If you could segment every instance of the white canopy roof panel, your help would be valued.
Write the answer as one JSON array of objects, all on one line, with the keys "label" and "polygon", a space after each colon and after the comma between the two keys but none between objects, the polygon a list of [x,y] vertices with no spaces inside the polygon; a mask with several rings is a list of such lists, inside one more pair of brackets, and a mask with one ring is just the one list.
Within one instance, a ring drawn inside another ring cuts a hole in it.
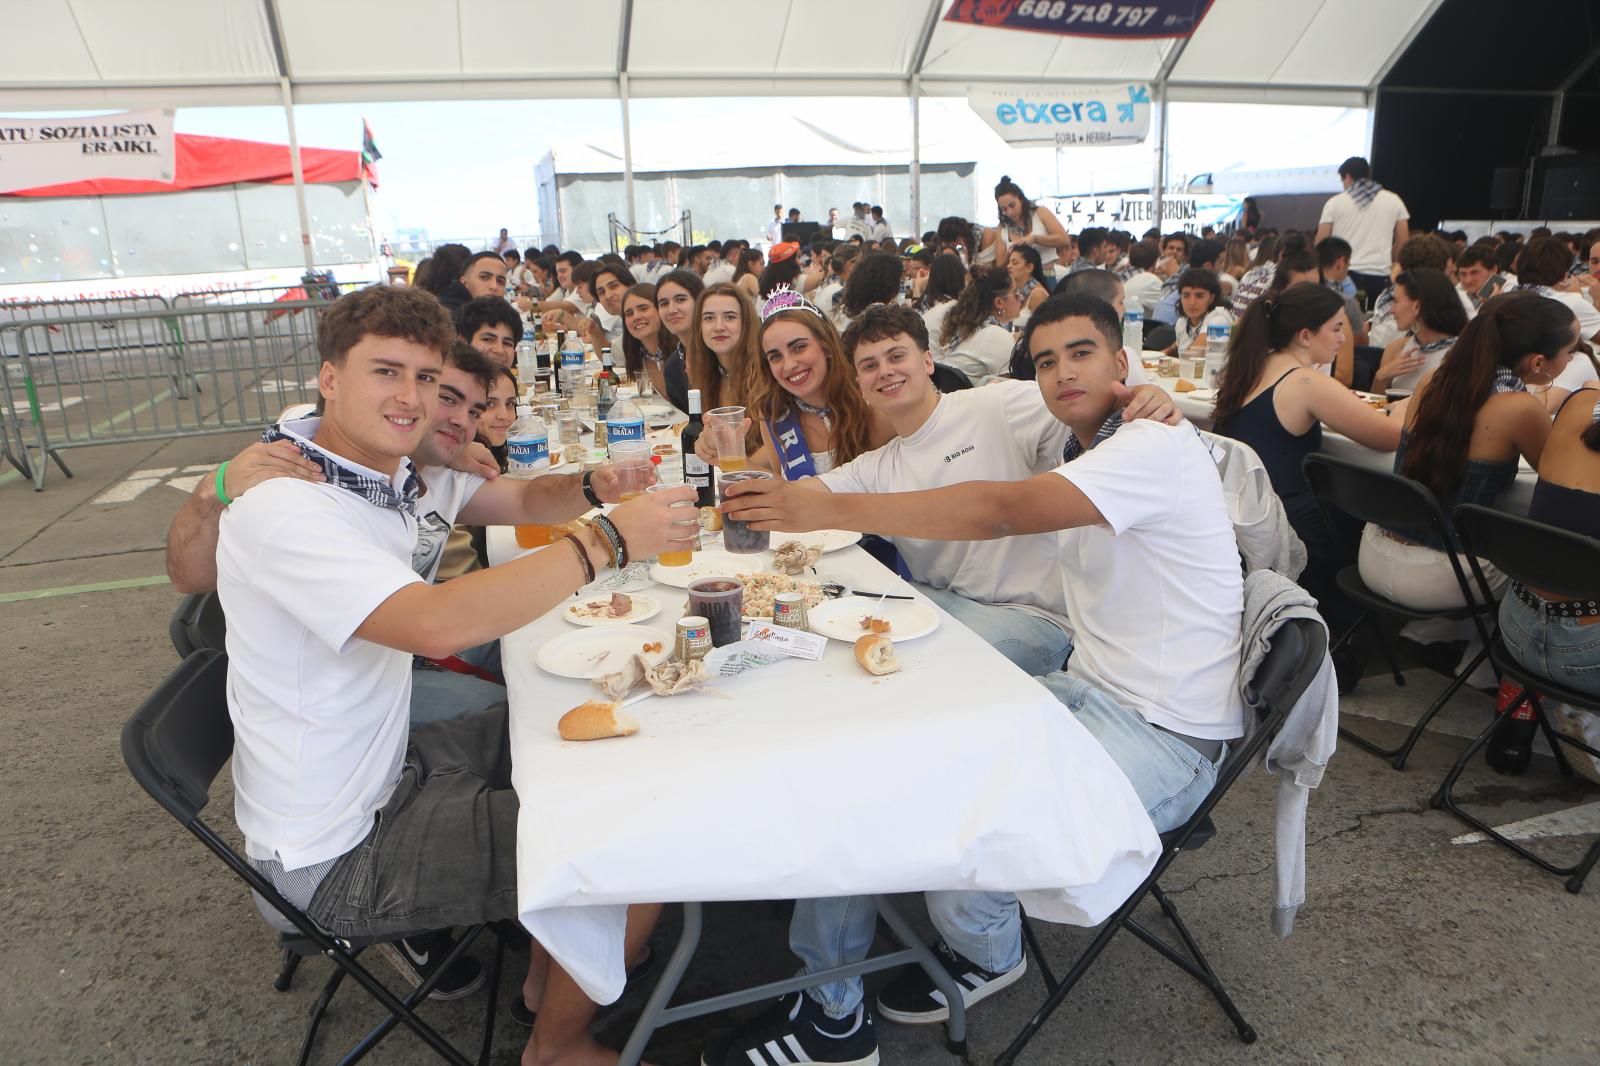
[{"label": "white canopy roof panel", "polygon": [[0,110],[279,103],[279,77],[288,77],[296,102],[619,96],[625,86],[631,96],[907,95],[917,77],[932,95],[960,94],[966,86],[1156,80],[1182,43],[1169,74],[1170,98],[1360,105],[1443,0],[1216,0],[1188,42],[1065,37],[943,22],[951,0],[626,0],[229,0],[165,0],[158,6],[115,0],[0,0],[0,25],[7,27],[7,65],[0,73]]}]

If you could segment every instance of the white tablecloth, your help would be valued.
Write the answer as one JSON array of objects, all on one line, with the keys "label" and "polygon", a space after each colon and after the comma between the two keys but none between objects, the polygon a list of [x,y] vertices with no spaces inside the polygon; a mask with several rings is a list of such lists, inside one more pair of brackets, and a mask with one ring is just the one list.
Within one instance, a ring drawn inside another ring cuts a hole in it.
[{"label": "white tablecloth", "polygon": [[[1394,470],[1394,453],[1378,451],[1360,444],[1324,426],[1321,452],[1372,469],[1388,473]],[[1193,393],[1173,393],[1178,379],[1158,377],[1147,371],[1147,379],[1173,394],[1176,406],[1187,419],[1202,429],[1209,430],[1212,424],[1213,395],[1206,391],[1204,399],[1197,399]],[[1517,477],[1495,501],[1499,509],[1523,515],[1528,513],[1537,474],[1525,461],[1519,461]]]},{"label": "white tablecloth", "polygon": [[[821,662],[790,661],[715,683],[715,691],[648,699],[629,709],[643,725],[636,736],[587,743],[563,742],[555,729],[562,713],[596,694],[590,683],[545,675],[533,662],[540,642],[574,629],[554,611],[502,641],[510,704],[513,780],[523,809],[518,831],[518,903],[524,924],[597,1003],[615,1001],[624,987],[623,922],[626,903],[796,898],[938,889],[1018,890],[1029,913],[1057,921],[1094,926],[1110,914],[1152,868],[1159,840],[1128,780],[1071,714],[1044,689],[946,614],[936,632],[898,647],[905,671],[878,679],[863,672],[848,645],[831,641]],[[886,592],[897,579],[858,547],[824,556],[822,577]],[[647,624],[669,633],[686,599],[682,590],[656,587],[667,608]],[[491,559],[514,551],[509,529],[490,530]]]}]

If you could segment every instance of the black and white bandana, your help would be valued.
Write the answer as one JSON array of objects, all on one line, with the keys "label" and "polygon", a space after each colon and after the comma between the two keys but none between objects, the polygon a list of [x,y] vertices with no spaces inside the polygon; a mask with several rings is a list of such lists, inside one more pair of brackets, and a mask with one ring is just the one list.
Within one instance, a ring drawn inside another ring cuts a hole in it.
[{"label": "black and white bandana", "polygon": [[268,428],[262,435],[263,442],[269,443],[279,440],[290,440],[308,461],[318,464],[329,484],[355,493],[374,505],[416,516],[416,503],[422,492],[422,483],[409,459],[402,459],[406,473],[403,490],[397,490],[391,482],[368,475],[341,464],[332,456],[311,444],[296,428],[311,420],[278,424]]}]

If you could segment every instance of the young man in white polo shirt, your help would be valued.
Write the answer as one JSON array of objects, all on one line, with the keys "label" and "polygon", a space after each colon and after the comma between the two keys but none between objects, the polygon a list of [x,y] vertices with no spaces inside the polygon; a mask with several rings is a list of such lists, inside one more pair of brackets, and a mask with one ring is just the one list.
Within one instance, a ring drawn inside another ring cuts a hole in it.
[{"label": "young man in white polo shirt", "polygon": [[[694,527],[674,521],[661,499],[692,499],[692,490],[652,494],[622,505],[596,526],[524,559],[432,587],[413,570],[420,482],[408,458],[432,425],[445,353],[455,338],[447,313],[428,294],[403,288],[373,287],[345,297],[324,313],[318,332],[324,413],[310,439],[283,427],[269,435],[291,441],[325,479],[277,478],[260,483],[223,511],[216,554],[218,590],[228,621],[228,703],[235,734],[233,765],[236,816],[250,861],[321,927],[338,936],[389,939],[420,931],[515,918],[517,798],[510,786],[506,707],[407,733],[412,655],[439,657],[502,636],[541,615],[594,577],[619,545],[643,557],[688,541]],[[543,1006],[523,1063],[594,1062],[606,1054],[586,1031],[594,1008],[563,972],[553,966],[530,997]],[[658,908],[641,908],[629,921],[635,953]]]},{"label": "young man in white polo shirt", "polygon": [[[1036,582],[1062,582],[1076,643],[1066,670],[1042,679],[1127,774],[1160,832],[1180,826],[1211,790],[1226,742],[1243,734],[1244,710],[1237,690],[1244,584],[1216,463],[1193,426],[1145,420],[1124,423],[1118,413],[1126,366],[1118,317],[1106,302],[1064,293],[1037,307],[1023,340],[1035,362],[1044,405],[1069,431],[1064,461],[1046,473],[1019,480],[972,481],[924,491],[881,494],[817,492],[798,481],[731,487],[722,510],[759,528],[804,532],[820,528],[871,529],[889,536],[976,540],[1057,532],[1058,560],[1033,572]],[[876,1040],[859,979],[808,990],[712,1047],[702,1061],[709,1066],[735,1066],[770,1041],[799,1043],[811,1063],[876,1063]],[[1017,901],[1004,893],[929,892],[929,913],[940,936],[934,947],[972,1006],[1019,979],[1025,971]],[[790,944],[811,971],[864,958],[873,940],[875,916],[869,900],[797,902]],[[878,996],[879,1014],[912,1025],[945,1020],[949,1012],[920,967],[904,972]]]}]

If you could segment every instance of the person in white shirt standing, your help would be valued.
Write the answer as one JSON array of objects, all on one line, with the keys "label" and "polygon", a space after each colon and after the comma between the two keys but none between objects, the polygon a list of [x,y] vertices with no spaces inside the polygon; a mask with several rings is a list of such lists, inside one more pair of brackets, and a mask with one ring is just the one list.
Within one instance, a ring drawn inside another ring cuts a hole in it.
[{"label": "person in white shirt standing", "polygon": [[1389,269],[1409,235],[1409,213],[1401,198],[1372,179],[1369,162],[1361,157],[1351,157],[1341,164],[1338,172],[1345,190],[1329,199],[1323,207],[1314,243],[1332,235],[1348,241],[1351,246],[1350,278],[1367,296],[1367,306],[1371,307],[1390,282]]},{"label": "person in white shirt standing", "polygon": [[[1145,420],[1124,423],[1119,415],[1121,382],[1127,371],[1116,313],[1102,299],[1065,293],[1048,300],[1031,317],[1023,342],[1036,365],[1038,387],[1048,411],[1069,429],[1063,462],[1050,471],[1022,480],[976,480],[922,491],[879,494],[821,493],[777,480],[731,487],[721,509],[757,529],[802,532],[820,528],[873,529],[887,536],[970,541],[1058,532],[1058,564],[1033,576],[1063,583],[1076,644],[1066,668],[1042,680],[1126,773],[1159,832],[1180,826],[1210,792],[1228,742],[1244,733],[1245,711],[1238,689],[1244,578],[1215,460],[1194,426]],[[933,949],[957,980],[969,1008],[1019,979],[1026,970],[1017,900],[1005,893],[929,892],[929,913],[940,936]],[[808,908],[803,917],[832,917],[833,925],[803,924],[798,906],[790,940],[810,971],[865,956],[874,936],[874,909],[855,900],[849,908]],[[812,1062],[877,1061],[826,1055],[826,1039],[856,1042],[863,1026],[845,1029],[863,1005],[860,982],[841,982],[803,993],[793,1012]],[[945,1020],[949,1009],[924,972],[913,966],[883,989],[876,1003],[883,1018],[914,1025]],[[749,1041],[736,1035],[730,1046],[717,1045],[704,1061],[716,1066],[740,1063]]]},{"label": "person in white shirt standing", "polygon": [[874,204],[870,209],[871,221],[867,235],[867,239],[881,242],[887,239],[893,239],[894,234],[892,228],[885,218],[883,208]]},{"label": "person in white shirt standing", "polygon": [[767,243],[769,247],[782,242],[783,208],[781,204],[774,204],[774,217],[768,224],[766,230]]},{"label": "person in white shirt standing", "polygon": [[[685,544],[695,528],[676,521],[669,504],[693,499],[693,489],[655,493],[622,504],[606,519],[539,553],[435,587],[412,570],[421,484],[408,457],[432,425],[445,352],[456,339],[448,315],[430,295],[403,287],[372,287],[344,297],[324,313],[318,327],[319,385],[325,412],[310,439],[286,426],[269,432],[321,468],[322,482],[284,476],[260,483],[236,501],[224,500],[216,553],[218,593],[228,620],[228,709],[234,728],[235,812],[248,859],[330,935],[388,940],[419,931],[515,919],[518,800],[511,786],[506,707],[407,732],[412,656],[439,658],[504,635],[542,615],[596,576],[595,569]],[[587,1031],[596,1008],[558,966],[541,980],[533,967],[524,989],[540,1006],[525,1062],[593,1062],[605,1053]],[[659,907],[631,911],[626,939],[639,949]]]}]

